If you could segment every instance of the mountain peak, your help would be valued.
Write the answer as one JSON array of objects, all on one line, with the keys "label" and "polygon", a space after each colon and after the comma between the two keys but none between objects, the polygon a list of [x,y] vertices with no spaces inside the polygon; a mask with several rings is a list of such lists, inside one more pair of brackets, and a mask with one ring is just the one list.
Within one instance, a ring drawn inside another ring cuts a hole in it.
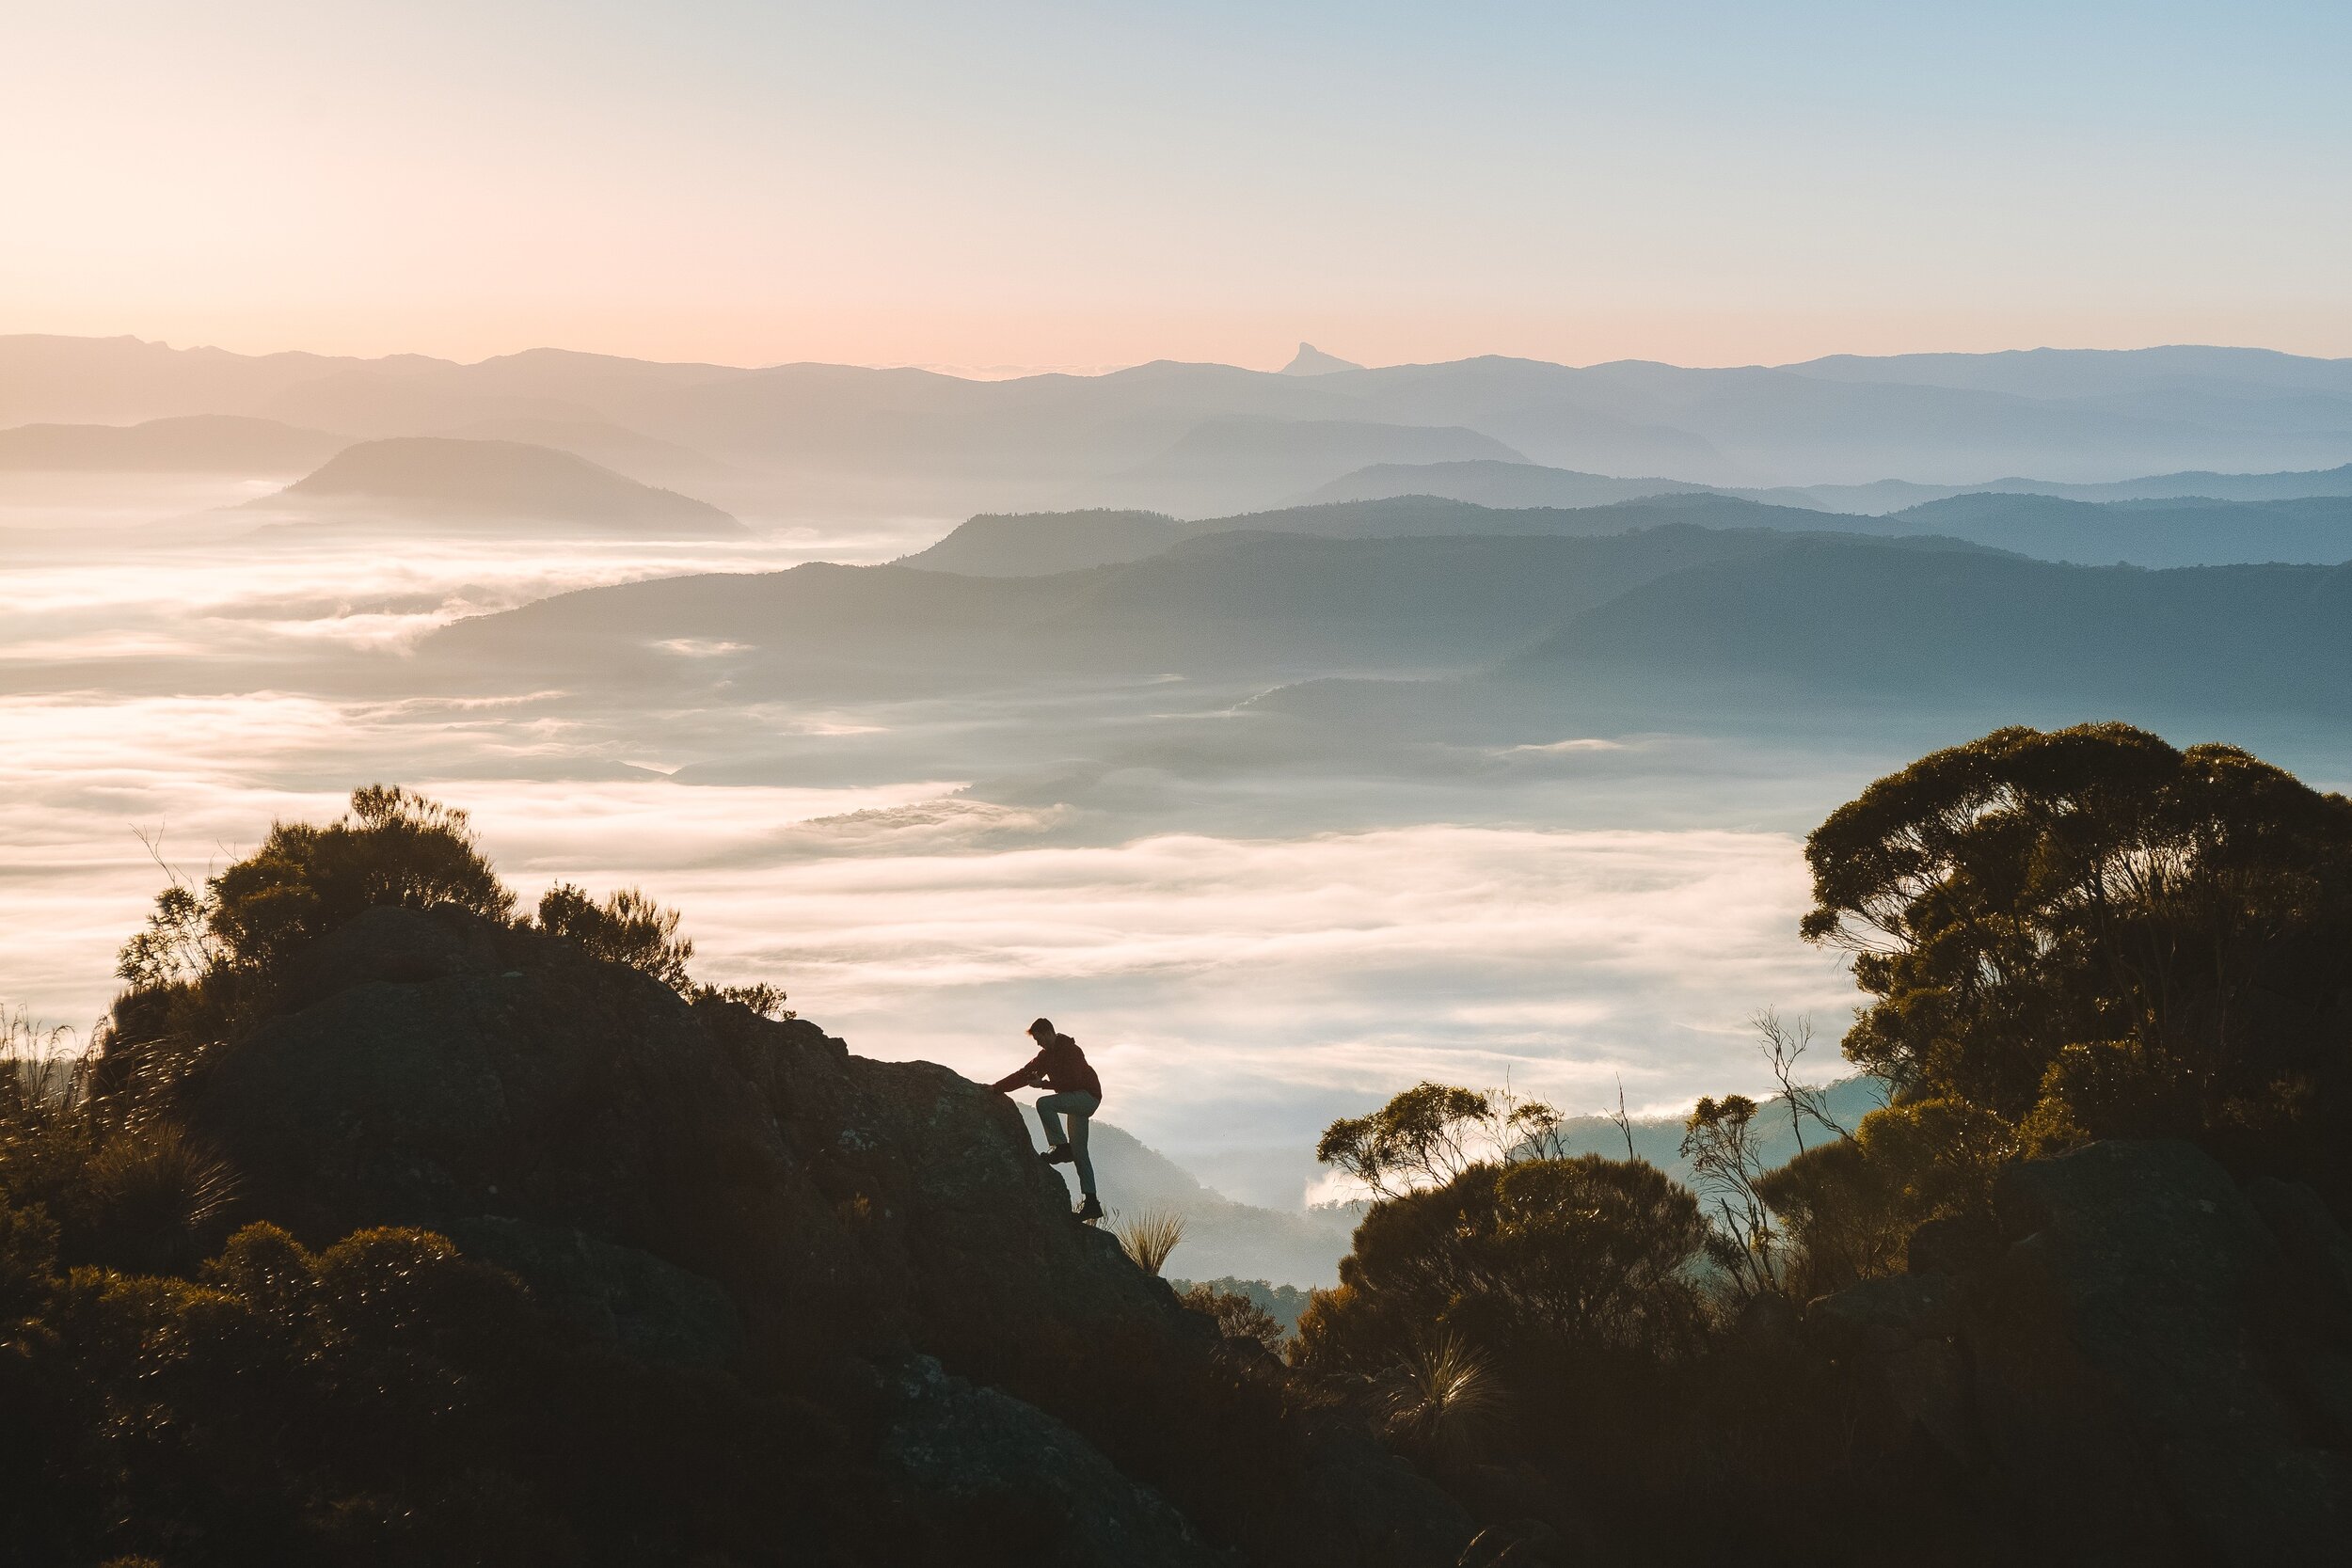
[{"label": "mountain peak", "polygon": [[1295,376],[1310,376],[1363,369],[1360,365],[1326,353],[1302,341],[1295,356],[1279,373]]}]

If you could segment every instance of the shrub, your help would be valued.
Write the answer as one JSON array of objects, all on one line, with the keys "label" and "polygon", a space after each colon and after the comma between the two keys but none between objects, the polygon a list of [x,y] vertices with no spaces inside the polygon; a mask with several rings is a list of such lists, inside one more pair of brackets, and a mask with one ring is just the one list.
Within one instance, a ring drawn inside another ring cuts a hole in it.
[{"label": "shrub", "polygon": [[1472,1166],[1442,1187],[1409,1194],[1370,1210],[1356,1234],[1354,1251],[1341,1263],[1342,1288],[1318,1294],[1302,1318],[1296,1360],[1311,1369],[1380,1376],[1415,1351],[1453,1333],[1493,1354],[1617,1354],[1670,1360],[1692,1348],[1704,1316],[1690,1275],[1708,1235],[1694,1197],[1651,1165],[1590,1156]]},{"label": "shrub", "polygon": [[[371,785],[354,791],[346,816],[324,829],[306,824],[276,823],[257,852],[213,878],[201,901],[206,936],[218,946],[213,957],[236,968],[267,970],[300,946],[374,906],[424,908],[446,903],[485,918],[502,921],[510,916],[515,899],[479,851],[467,814],[395,786]],[[157,914],[174,933],[185,924],[185,890],[173,889],[159,896]],[[134,967],[133,950],[125,949],[125,970]]]},{"label": "shrub", "polygon": [[695,990],[692,1000],[698,1005],[717,1003],[736,1005],[746,1008],[756,1016],[773,1021],[793,1019],[796,1014],[785,1005],[788,999],[785,990],[765,982],[721,987],[702,986]]},{"label": "shrub", "polygon": [[[799,1544],[826,1561],[834,1516],[871,1524],[870,1481],[839,1465],[856,1442],[816,1408],[751,1389],[721,1374],[646,1367],[590,1347],[575,1331],[542,1315],[512,1277],[465,1259],[439,1235],[398,1228],[358,1231],[315,1253],[270,1225],[246,1227],[191,1280],[83,1269],[59,1281],[44,1268],[40,1222],[0,1212],[0,1299],[24,1275],[45,1302],[38,1341],[59,1402],[48,1411],[37,1487],[0,1490],[16,1508],[1,1556],[19,1543],[40,1542],[39,1560],[88,1561],[127,1550],[176,1564],[464,1562],[538,1564],[786,1560]],[[24,1425],[23,1400],[0,1400],[0,1433]]]},{"label": "shrub", "polygon": [[1983,1220],[1989,1215],[1993,1182],[2002,1163],[2017,1152],[2014,1134],[1996,1116],[1958,1100],[1943,1099],[1904,1102],[1874,1112],[1858,1125],[1853,1139],[1819,1146],[1757,1180],[1757,1191],[1785,1221],[1794,1245],[1788,1291],[1802,1301],[1867,1278],[1904,1271],[1908,1240],[1920,1226],[1936,1219]]},{"label": "shrub", "polygon": [[695,994],[687,968],[694,950],[691,940],[679,936],[680,914],[663,907],[633,887],[618,890],[599,903],[572,883],[557,883],[543,895],[537,907],[537,922],[543,930],[576,941],[595,958],[626,964],[688,996]]},{"label": "shrub", "polygon": [[1282,1324],[1250,1297],[1207,1284],[1195,1284],[1179,1295],[1184,1307],[1212,1318],[1223,1338],[1256,1342],[1271,1354],[1279,1354],[1289,1336]]}]

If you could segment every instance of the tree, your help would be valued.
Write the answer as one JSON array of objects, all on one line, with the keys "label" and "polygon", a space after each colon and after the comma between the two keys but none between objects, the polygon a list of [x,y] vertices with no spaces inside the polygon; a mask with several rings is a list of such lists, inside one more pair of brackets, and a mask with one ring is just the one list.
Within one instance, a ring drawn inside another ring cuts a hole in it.
[{"label": "tree", "polygon": [[1810,1016],[1801,1017],[1792,1024],[1782,1020],[1776,1009],[1767,1006],[1752,1016],[1751,1024],[1756,1032],[1758,1047],[1782,1092],[1782,1097],[1800,1154],[1805,1150],[1804,1123],[1808,1119],[1840,1138],[1852,1136],[1829,1112],[1824,1086],[1797,1082],[1798,1063],[1810,1048],[1814,1037]]},{"label": "tree", "polygon": [[1716,1213],[1708,1251],[1725,1271],[1736,1294],[1743,1298],[1778,1290],[1776,1256],[1782,1243],[1757,1183],[1765,1171],[1758,1134],[1752,1126],[1758,1108],[1751,1098],[1735,1094],[1717,1099],[1702,1097],[1686,1121],[1680,1154],[1689,1161],[1701,1194],[1714,1203]]},{"label": "tree", "polygon": [[2126,724],[2098,724],[2048,733],[2013,727],[1923,758],[1835,812],[1807,840],[1816,897],[1803,934],[1852,951],[1856,981],[1876,998],[1844,1038],[1846,1055],[1894,1084],[1898,1099],[1951,1098],[1989,1112],[2049,1148],[2083,1136],[2170,1134],[2198,1137],[2228,1158],[2342,1166],[2328,1132],[2352,1107],[2352,801],[2316,791],[2235,747],[2204,744],[2182,751]]},{"label": "tree", "polygon": [[1452,1180],[1483,1158],[1506,1162],[1559,1155],[1561,1115],[1549,1104],[1518,1096],[1508,1089],[1479,1091],[1425,1081],[1394,1096],[1384,1107],[1362,1117],[1337,1119],[1327,1128],[1316,1147],[1316,1158],[1361,1182],[1377,1202],[1418,1189]]},{"label": "tree", "polygon": [[1545,1354],[1621,1351],[1668,1357],[1689,1347],[1701,1314],[1686,1271],[1708,1237],[1695,1198],[1652,1165],[1587,1156],[1471,1165],[1442,1185],[1411,1192],[1374,1207],[1359,1226],[1337,1291],[1320,1292],[1301,1319],[1299,1358],[1303,1366],[1385,1375],[1414,1351],[1450,1334],[1496,1354]]}]

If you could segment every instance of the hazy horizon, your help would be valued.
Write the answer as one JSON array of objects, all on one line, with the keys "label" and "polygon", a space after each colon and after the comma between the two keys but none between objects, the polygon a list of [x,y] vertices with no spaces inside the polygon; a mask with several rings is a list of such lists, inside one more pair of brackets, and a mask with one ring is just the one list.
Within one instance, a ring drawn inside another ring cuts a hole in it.
[{"label": "hazy horizon", "polygon": [[464,356],[397,348],[366,351],[305,341],[255,345],[194,341],[179,341],[133,330],[65,332],[0,331],[0,336],[126,341],[178,352],[215,350],[248,358],[288,355],[375,361],[430,359],[466,369],[542,355],[625,359],[654,366],[754,371],[820,367],[882,371],[910,370],[981,383],[1051,376],[1092,379],[1161,365],[1229,368],[1263,373],[1280,372],[1304,348],[1311,347],[1368,370],[1417,369],[1480,359],[1521,360],[1577,371],[1625,365],[1658,365],[1689,370],[1786,369],[1831,358],[1903,358],[1918,356],[2014,356],[2055,354],[2122,354],[2180,349],[2254,352],[2321,359],[2352,360],[2352,343],[2341,354],[2328,355],[2271,342],[2159,341],[2103,343],[2039,342],[1964,348],[1936,343],[1868,351],[1829,348],[1786,359],[1676,359],[1634,354],[1583,360],[1556,359],[1503,348],[1468,351],[1432,359],[1368,360],[1347,353],[1347,345],[1291,340],[1279,351],[1243,359],[1189,358],[1168,354],[1098,363],[974,364],[915,359],[728,359],[622,353],[572,343],[536,342]]}]

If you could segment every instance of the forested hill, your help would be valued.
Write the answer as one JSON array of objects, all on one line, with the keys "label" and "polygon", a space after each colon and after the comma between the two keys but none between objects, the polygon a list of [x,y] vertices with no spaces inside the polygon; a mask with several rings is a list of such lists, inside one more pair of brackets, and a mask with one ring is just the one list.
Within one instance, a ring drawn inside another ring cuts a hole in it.
[{"label": "forested hill", "polygon": [[[1684,525],[1596,537],[1334,538],[1234,531],[1196,538],[1142,561],[1041,577],[975,577],[894,566],[809,565],[776,574],[676,578],[576,593],[447,627],[422,647],[433,667],[581,668],[681,679],[730,678],[839,690],[884,679],[901,686],[959,686],[1017,674],[1284,673],[1474,668],[1534,644],[1574,614],[1634,585],[1696,563],[1741,561],[1788,547],[1790,535],[1772,531],[1711,531]],[[1928,541],[1888,549],[1934,549]]]},{"label": "forested hill", "polygon": [[2042,496],[1977,493],[1915,506],[1867,523],[1859,531],[1957,537],[2047,560],[2090,564],[2126,563],[2154,567],[2280,562],[2333,564],[2352,560],[2352,496],[2233,501],[2191,498],[2096,502]]},{"label": "forested hill", "polygon": [[1335,501],[1193,522],[1136,511],[977,515],[901,564],[982,576],[1036,575],[1148,557],[1185,540],[1220,532],[1253,530],[1338,537],[1499,535],[1597,536],[1675,522],[1716,528],[1957,539],[2048,561],[2160,567],[2278,562],[2333,564],[2352,559],[2352,496],[2324,496],[2256,500],[2184,498],[2095,501],[2031,494],[1969,493],[1877,515],[1833,512],[1684,488],[1677,493],[1590,500],[1572,505],[1460,499],[1423,494]]},{"label": "forested hill", "polygon": [[1599,537],[1674,523],[1720,529],[1843,530],[1849,518],[1708,493],[1692,493],[1578,507],[1495,507],[1423,495],[1319,503],[1193,521],[1145,512],[1096,511],[978,515],[967,520],[936,544],[899,561],[898,564],[977,576],[1039,575],[1146,558],[1187,540],[1237,531],[1355,539],[1470,536]]},{"label": "forested hill", "polygon": [[1707,564],[1652,581],[1575,617],[1555,636],[1505,668],[1507,680],[1557,687],[1639,689],[1676,703],[1745,703],[1759,697],[1819,703],[1864,702],[1973,709],[2034,703],[2103,712],[2126,704],[2208,714],[2352,715],[2352,566],[2226,566],[2159,571],[2053,564],[1988,553],[1899,548],[1890,542],[1809,540],[1731,568]]}]

